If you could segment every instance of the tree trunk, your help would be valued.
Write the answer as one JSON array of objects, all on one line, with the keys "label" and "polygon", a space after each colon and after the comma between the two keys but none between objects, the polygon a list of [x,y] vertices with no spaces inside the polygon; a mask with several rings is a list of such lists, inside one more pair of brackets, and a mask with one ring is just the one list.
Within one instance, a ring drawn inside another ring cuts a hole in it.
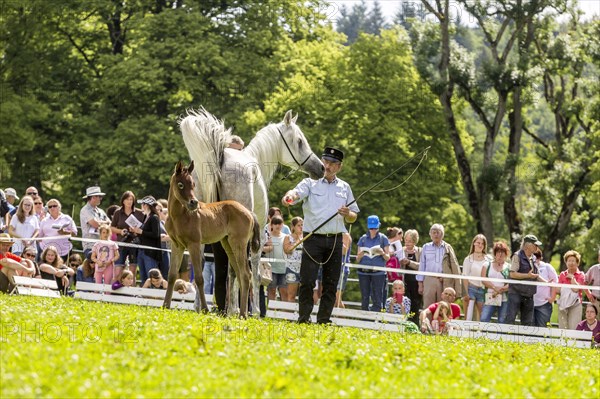
[{"label": "tree trunk", "polygon": [[509,232],[511,248],[513,252],[519,249],[522,233],[521,222],[516,208],[515,199],[517,188],[517,182],[516,169],[518,165],[523,122],[522,119],[521,86],[516,86],[513,91],[513,111],[509,113],[509,122],[510,130],[508,154],[505,164],[505,173],[507,177],[508,193],[504,199],[503,205],[505,220],[507,224]]}]

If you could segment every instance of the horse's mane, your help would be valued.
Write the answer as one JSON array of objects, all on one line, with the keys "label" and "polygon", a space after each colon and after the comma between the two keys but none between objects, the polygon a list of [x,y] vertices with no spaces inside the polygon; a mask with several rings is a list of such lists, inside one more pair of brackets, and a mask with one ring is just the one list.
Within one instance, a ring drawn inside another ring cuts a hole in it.
[{"label": "horse's mane", "polygon": [[198,196],[205,202],[214,202],[218,200],[218,192],[220,185],[221,178],[220,167],[222,160],[224,149],[228,146],[231,141],[231,129],[226,129],[223,123],[203,108],[198,110],[188,109],[187,114],[184,118],[180,119],[179,123],[182,133],[184,142],[196,167],[197,182],[199,191]]},{"label": "horse's mane", "polygon": [[244,149],[244,152],[248,153],[251,157],[255,158],[261,170],[262,177],[267,187],[269,186],[278,167],[278,156],[280,149],[279,137],[277,124],[271,123],[257,132],[255,136]]}]

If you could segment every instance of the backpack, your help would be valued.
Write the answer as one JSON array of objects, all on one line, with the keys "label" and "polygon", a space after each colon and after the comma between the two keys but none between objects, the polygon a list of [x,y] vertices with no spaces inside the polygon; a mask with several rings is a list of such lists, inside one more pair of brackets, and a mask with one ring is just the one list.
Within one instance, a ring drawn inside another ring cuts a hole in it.
[{"label": "backpack", "polygon": [[[398,259],[395,255],[391,255],[387,262],[386,263],[386,268],[397,269],[401,269],[401,267],[400,263]],[[403,280],[403,276],[401,273],[392,271],[387,271],[387,277],[389,282],[393,282],[396,280]]]}]

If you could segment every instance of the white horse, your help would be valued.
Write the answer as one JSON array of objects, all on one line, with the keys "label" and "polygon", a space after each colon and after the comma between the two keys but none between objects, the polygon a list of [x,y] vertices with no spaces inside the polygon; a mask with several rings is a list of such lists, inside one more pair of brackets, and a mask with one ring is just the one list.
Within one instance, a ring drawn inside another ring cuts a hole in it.
[{"label": "white horse", "polygon": [[[231,130],[225,128],[223,123],[205,110],[188,110],[188,115],[179,122],[185,144],[190,154],[191,159],[195,162],[198,181],[196,194],[205,202],[214,202],[220,200],[236,200],[256,214],[260,226],[265,226],[269,207],[267,191],[279,164],[301,170],[314,179],[322,178],[324,169],[321,159],[313,153],[303,133],[296,123],[297,115],[293,118],[291,110],[287,111],[281,123],[269,125],[260,130],[243,150],[228,148],[231,141]],[[261,252],[251,257],[253,280],[253,314],[258,314],[258,292],[260,281],[258,270]],[[229,295],[228,309],[230,313],[237,308],[236,295]],[[266,237],[261,236],[261,249]],[[216,267],[225,267],[217,263]],[[231,272],[228,278],[234,278]]]}]

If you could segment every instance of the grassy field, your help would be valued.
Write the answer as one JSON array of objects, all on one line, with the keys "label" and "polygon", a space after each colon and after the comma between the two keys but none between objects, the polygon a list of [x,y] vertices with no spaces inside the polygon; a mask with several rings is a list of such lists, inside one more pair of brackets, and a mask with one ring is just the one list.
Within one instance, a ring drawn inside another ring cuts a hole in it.
[{"label": "grassy field", "polygon": [[530,345],[375,332],[348,328],[307,326],[272,320],[248,320],[226,319],[189,312],[93,303],[69,298],[49,299],[0,295],[1,322],[0,353],[0,396],[4,398],[57,397],[365,397],[539,397],[598,398],[600,394],[600,351],[571,349],[552,346]]}]

